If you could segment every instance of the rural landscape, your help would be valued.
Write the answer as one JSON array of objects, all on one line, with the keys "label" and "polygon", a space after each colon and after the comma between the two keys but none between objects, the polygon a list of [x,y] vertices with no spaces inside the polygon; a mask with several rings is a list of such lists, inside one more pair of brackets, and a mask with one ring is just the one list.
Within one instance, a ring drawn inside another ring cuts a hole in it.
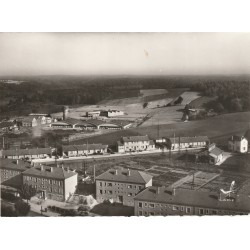
[{"label": "rural landscape", "polygon": [[[28,216],[131,216],[206,215],[246,215],[250,213],[250,156],[249,152],[250,128],[250,74],[123,74],[41,74],[16,74],[0,75],[0,159],[1,181],[1,216],[7,217]],[[144,51],[146,58],[149,54]]]}]

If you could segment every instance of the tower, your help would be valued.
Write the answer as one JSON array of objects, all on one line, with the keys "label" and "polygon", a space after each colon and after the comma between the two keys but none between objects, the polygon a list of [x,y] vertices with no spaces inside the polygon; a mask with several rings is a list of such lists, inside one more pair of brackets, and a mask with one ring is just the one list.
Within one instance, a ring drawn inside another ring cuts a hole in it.
[{"label": "tower", "polygon": [[67,106],[63,106],[63,120],[66,120],[69,112],[69,107]]}]

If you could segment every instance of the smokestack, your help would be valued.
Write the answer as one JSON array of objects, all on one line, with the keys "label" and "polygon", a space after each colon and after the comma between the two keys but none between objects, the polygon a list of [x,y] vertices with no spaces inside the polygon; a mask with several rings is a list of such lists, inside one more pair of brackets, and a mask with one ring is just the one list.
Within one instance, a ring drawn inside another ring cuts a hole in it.
[{"label": "smokestack", "polygon": [[128,170],[128,176],[130,176],[130,170]]},{"label": "smokestack", "polygon": [[116,171],[115,169],[115,175],[119,174],[118,173],[117,169]]},{"label": "smokestack", "polygon": [[160,194],[160,187],[157,187],[156,193],[159,194]]},{"label": "smokestack", "polygon": [[45,170],[44,169],[44,166],[42,165],[40,165],[41,171]]},{"label": "smokestack", "polygon": [[19,164],[19,160],[17,158],[16,162],[17,166]]},{"label": "smokestack", "polygon": [[52,168],[51,166],[50,171],[53,172],[53,167]]},{"label": "smokestack", "polygon": [[173,188],[172,193],[173,196],[175,196],[176,192],[175,188]]}]

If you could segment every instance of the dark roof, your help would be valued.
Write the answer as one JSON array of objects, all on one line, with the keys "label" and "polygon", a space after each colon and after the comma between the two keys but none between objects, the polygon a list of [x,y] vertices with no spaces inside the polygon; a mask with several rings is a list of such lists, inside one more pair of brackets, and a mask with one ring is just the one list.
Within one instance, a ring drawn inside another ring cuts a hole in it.
[{"label": "dark roof", "polygon": [[50,154],[52,153],[52,149],[50,148],[33,148],[29,149],[19,149],[7,150],[3,150],[2,153],[3,156],[13,156],[18,155],[16,156],[21,155],[31,155],[46,154]]},{"label": "dark roof", "polygon": [[115,181],[119,182],[134,183],[145,184],[149,182],[153,177],[150,175],[144,172],[135,170],[123,170],[117,169],[119,170],[109,170],[96,177],[96,180]]},{"label": "dark roof", "polygon": [[149,141],[149,137],[146,135],[144,136],[134,136],[126,137],[122,137],[122,140],[125,142],[130,142],[145,141]]},{"label": "dark roof", "polygon": [[228,139],[230,140],[228,141],[240,141],[245,138],[246,139],[244,136],[238,135],[234,135]]},{"label": "dark roof", "polygon": [[29,163],[25,161],[20,160],[16,160],[0,158],[0,168],[3,169],[7,169],[19,171],[24,171],[28,169],[29,167],[30,169],[30,163]]},{"label": "dark roof", "polygon": [[14,126],[14,122],[6,121],[2,122],[0,122],[0,128],[4,128]]},{"label": "dark roof", "polygon": [[97,119],[89,119],[91,120],[87,120],[87,123],[91,124],[96,126],[96,127],[100,125],[105,124],[105,121],[104,121]]},{"label": "dark roof", "polygon": [[26,117],[22,118],[22,122],[32,122],[34,118],[36,121],[36,118],[32,116],[28,116],[30,117]]},{"label": "dark roof", "polygon": [[219,147],[214,147],[213,149],[209,151],[209,155],[212,156],[218,156],[222,154],[223,152],[224,151],[218,148]]},{"label": "dark roof", "polygon": [[[69,170],[69,171],[66,170],[62,167],[56,167],[42,166],[43,165],[39,166],[33,167],[23,172],[23,175],[26,175],[40,177],[56,179],[64,180],[75,175],[77,175],[77,173]],[[52,168],[52,172],[51,170]]]},{"label": "dark roof", "polygon": [[220,201],[218,193],[204,192],[195,190],[179,189],[175,190],[175,195],[173,195],[171,191],[167,188],[161,187],[160,188],[154,187],[148,187],[148,188],[139,193],[134,199],[136,200],[152,202],[156,202],[169,204],[180,205],[193,206],[205,208],[223,209],[227,210],[238,211],[245,211],[250,212],[250,197],[243,195],[237,195],[235,201]]},{"label": "dark roof", "polygon": [[85,144],[81,145],[67,145],[62,147],[63,149],[63,151],[74,151],[79,150],[77,151],[82,150],[93,150],[104,149],[108,147],[108,145],[98,144]]},{"label": "dark roof", "polygon": [[178,142],[183,143],[199,142],[209,141],[208,137],[206,136],[196,136],[194,137],[176,137],[170,138],[171,143],[180,143]]},{"label": "dark roof", "polygon": [[131,121],[121,120],[112,120],[112,124],[113,123],[122,127],[128,126],[129,125],[133,123]]}]

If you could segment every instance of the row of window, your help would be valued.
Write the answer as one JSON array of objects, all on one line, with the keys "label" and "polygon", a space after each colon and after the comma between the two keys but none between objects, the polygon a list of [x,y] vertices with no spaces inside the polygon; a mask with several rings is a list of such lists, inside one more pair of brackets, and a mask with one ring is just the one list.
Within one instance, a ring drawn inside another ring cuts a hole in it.
[{"label": "row of window", "polygon": [[61,181],[48,179],[44,178],[40,178],[28,176],[24,176],[24,180],[29,181],[38,182],[42,182],[42,184],[46,183],[48,184],[62,186],[63,184],[63,182]]},{"label": "row of window", "polygon": [[19,171],[9,170],[2,170],[2,172],[4,176],[9,175],[9,176],[13,175],[14,176],[19,174],[20,172]]},{"label": "row of window", "polygon": [[106,182],[99,182],[99,186],[102,187],[109,187],[118,186],[125,187],[129,189],[135,189],[142,190],[143,187],[139,185],[135,185],[122,183],[118,183]]},{"label": "row of window", "polygon": [[36,189],[40,189],[47,190],[47,191],[53,193],[51,192],[56,193],[63,194],[63,189],[59,188],[53,188],[52,190],[52,187],[50,187],[43,185],[31,185],[32,187]]},{"label": "row of window", "polygon": [[[119,194],[121,192],[117,191],[105,190],[100,189],[102,190],[99,190],[99,193],[102,194],[107,194],[111,195],[115,193]],[[129,192],[128,194],[127,192],[127,196],[130,197],[134,195],[136,194],[134,194]],[[126,195],[124,194],[126,193],[122,192],[123,195]]]}]

